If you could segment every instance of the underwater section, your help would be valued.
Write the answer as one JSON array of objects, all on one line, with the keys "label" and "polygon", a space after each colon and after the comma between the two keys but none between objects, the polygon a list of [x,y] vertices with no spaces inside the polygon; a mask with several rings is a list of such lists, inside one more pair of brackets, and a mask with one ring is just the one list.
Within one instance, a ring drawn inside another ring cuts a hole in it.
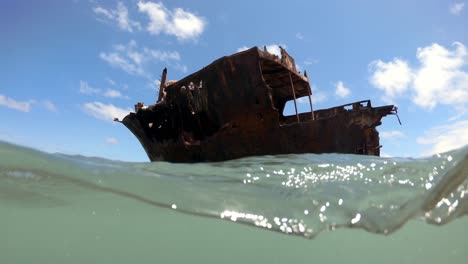
[{"label": "underwater section", "polygon": [[226,162],[191,164],[174,164],[162,162],[148,163],[131,163],[79,156],[43,153],[38,151],[0,142],[0,206],[42,207],[57,208],[73,206],[70,201],[101,193],[134,201],[180,213],[238,223],[271,231],[308,238],[313,238],[325,230],[333,230],[341,228],[360,228],[372,233],[389,234],[396,231],[412,219],[418,219],[434,225],[443,225],[468,213],[468,147],[425,158],[386,158],[338,154],[312,154],[251,157]]}]

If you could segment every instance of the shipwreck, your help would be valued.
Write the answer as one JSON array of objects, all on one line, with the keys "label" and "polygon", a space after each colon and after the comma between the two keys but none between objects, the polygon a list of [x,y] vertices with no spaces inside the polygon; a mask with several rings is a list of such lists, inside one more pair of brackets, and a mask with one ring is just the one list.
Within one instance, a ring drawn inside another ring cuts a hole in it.
[{"label": "shipwreck", "polygon": [[[281,47],[281,57],[255,47],[238,53],[220,58],[202,69],[178,81],[166,81],[167,69],[163,71],[158,99],[155,104],[146,106],[142,103],[135,104],[135,112],[130,113],[120,121],[133,133],[142,145],[151,161],[190,162],[220,161],[250,156],[301,153],[347,153],[379,156],[381,147],[376,127],[380,125],[382,117],[391,114],[397,114],[397,108],[392,105],[373,107],[370,100],[365,100],[321,110],[313,110],[312,92],[307,73],[302,74],[296,70],[295,60]],[[298,113],[297,105],[300,98],[310,104],[310,112]],[[293,101],[296,113],[287,117],[283,112],[287,101]]]}]

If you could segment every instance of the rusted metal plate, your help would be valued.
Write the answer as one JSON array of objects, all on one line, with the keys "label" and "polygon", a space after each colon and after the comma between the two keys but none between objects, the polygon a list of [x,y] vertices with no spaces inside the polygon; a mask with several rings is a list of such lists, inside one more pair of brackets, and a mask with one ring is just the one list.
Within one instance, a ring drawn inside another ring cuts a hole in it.
[{"label": "rusted metal plate", "polygon": [[166,94],[160,98],[158,103],[145,108],[139,107],[137,111],[125,117],[121,122],[139,139],[151,161],[162,160],[176,162],[220,161],[255,155],[268,155],[294,153],[351,153],[373,155],[380,155],[380,146],[378,133],[375,127],[381,124],[382,117],[396,112],[395,106],[371,107],[370,100],[313,112],[298,114],[291,117],[283,116],[282,112],[287,101],[311,94],[308,78],[295,71],[294,60],[284,50],[282,59],[256,48],[252,49],[219,59],[201,70],[165,87]]}]

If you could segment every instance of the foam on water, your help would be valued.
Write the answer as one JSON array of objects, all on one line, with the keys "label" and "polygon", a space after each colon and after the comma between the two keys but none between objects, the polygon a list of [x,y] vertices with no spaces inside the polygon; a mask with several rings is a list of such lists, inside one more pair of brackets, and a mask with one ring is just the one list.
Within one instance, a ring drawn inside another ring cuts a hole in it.
[{"label": "foam on water", "polygon": [[196,164],[146,163],[130,163],[78,156],[52,155],[0,142],[0,206],[67,207],[71,196],[86,193],[98,193],[115,195],[149,205],[182,213],[248,225],[271,231],[309,238],[313,238],[322,231],[340,228],[360,228],[374,233],[389,234],[399,229],[411,219],[420,219],[431,224],[442,225],[468,213],[468,147],[427,158],[416,159],[390,158],[332,154],[318,155],[289,155],[254,157],[225,162]]}]

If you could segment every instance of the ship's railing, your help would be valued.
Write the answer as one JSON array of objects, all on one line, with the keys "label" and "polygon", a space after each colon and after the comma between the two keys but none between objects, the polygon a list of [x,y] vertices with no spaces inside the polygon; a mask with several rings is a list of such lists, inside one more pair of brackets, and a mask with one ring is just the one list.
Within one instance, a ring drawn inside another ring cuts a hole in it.
[{"label": "ship's railing", "polygon": [[[314,111],[314,120],[320,119],[329,118],[337,115],[343,113],[350,111],[356,111],[361,110],[368,109],[372,108],[370,100],[364,100],[355,102],[334,107],[326,109],[318,110]],[[310,112],[305,112],[297,115],[285,116],[280,121],[280,125],[287,125],[297,123],[309,122],[313,120]]]},{"label": "ship's railing", "polygon": [[344,112],[361,110],[371,108],[371,101],[369,100],[361,100],[363,101],[359,101],[334,107],[327,109],[319,110],[314,112],[316,120],[317,119],[328,118]]}]

